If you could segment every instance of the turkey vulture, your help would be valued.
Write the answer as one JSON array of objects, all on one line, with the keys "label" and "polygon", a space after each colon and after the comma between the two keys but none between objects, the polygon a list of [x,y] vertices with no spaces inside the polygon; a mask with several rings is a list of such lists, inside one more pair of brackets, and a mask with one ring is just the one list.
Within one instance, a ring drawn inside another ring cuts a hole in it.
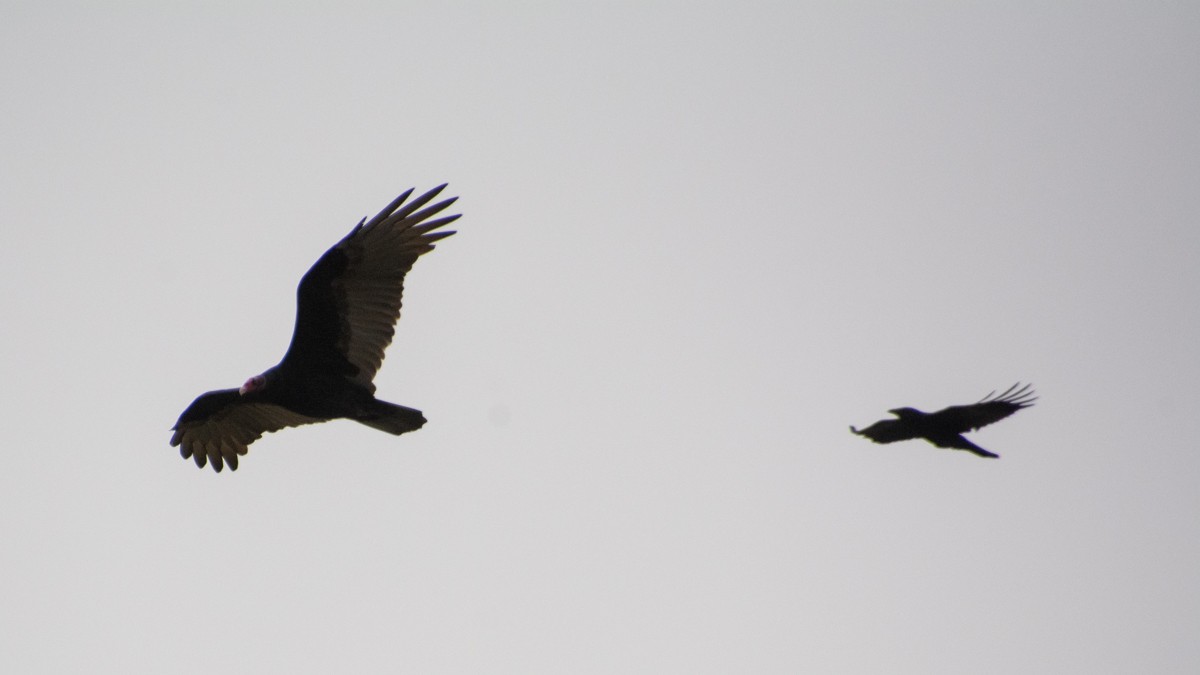
[{"label": "turkey vulture", "polygon": [[297,315],[291,343],[282,360],[273,367],[248,379],[240,388],[212,391],[199,396],[178,418],[170,444],[203,468],[209,460],[217,473],[226,465],[236,471],[240,455],[247,454],[247,446],[267,432],[344,417],[395,435],[419,429],[426,421],[420,411],[375,399],[373,379],[393,338],[395,321],[399,318],[404,277],[419,256],[434,249],[434,242],[455,233],[450,231],[433,231],[461,217],[456,215],[427,220],[456,202],[456,196],[421,209],[445,188],[444,184],[405,204],[413,189],[406,191],[368,222],[365,218],[316,262],[301,279],[297,292]]},{"label": "turkey vulture", "polygon": [[938,447],[965,450],[985,458],[998,458],[998,455],[976,445],[961,435],[1006,418],[1021,409],[1032,405],[1036,397],[1028,384],[1022,387],[1019,382],[998,396],[993,392],[975,404],[948,407],[935,413],[927,413],[908,407],[888,410],[899,419],[879,421],[860,431],[851,425],[852,432],[869,438],[877,443],[887,443],[918,438],[922,438]]}]

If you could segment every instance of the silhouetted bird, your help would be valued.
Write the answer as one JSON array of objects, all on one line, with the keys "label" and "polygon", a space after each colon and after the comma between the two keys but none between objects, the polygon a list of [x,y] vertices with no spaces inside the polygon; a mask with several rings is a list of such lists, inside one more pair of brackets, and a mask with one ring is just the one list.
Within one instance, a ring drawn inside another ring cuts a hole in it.
[{"label": "silhouetted bird", "polygon": [[433,218],[456,201],[453,197],[425,206],[442,192],[444,184],[405,204],[413,189],[403,193],[370,221],[364,220],[322,256],[301,279],[297,292],[297,314],[291,343],[280,364],[248,379],[241,388],[212,391],[198,397],[178,418],[170,443],[202,468],[209,462],[218,473],[225,465],[234,471],[251,443],[267,432],[345,417],[396,436],[418,429],[426,422],[421,411],[376,399],[373,380],[381,365],[401,310],[403,286],[406,274],[420,256],[434,249],[434,242],[455,233],[435,230],[459,218],[459,214]]},{"label": "silhouetted bird", "polygon": [[887,443],[918,438],[922,438],[938,447],[965,450],[982,457],[995,458],[1000,456],[976,445],[961,435],[1006,418],[1021,409],[1032,405],[1036,399],[1030,385],[1022,386],[1017,383],[998,396],[993,392],[975,404],[948,407],[932,414],[908,407],[894,409],[887,411],[899,418],[895,420],[881,420],[862,430],[850,427],[853,433],[864,436],[878,443]]}]

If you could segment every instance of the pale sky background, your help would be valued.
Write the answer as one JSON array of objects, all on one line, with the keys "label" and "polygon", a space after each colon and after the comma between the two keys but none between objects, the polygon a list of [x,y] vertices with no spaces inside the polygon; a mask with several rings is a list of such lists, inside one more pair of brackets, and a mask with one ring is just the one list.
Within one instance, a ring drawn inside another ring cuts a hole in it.
[{"label": "pale sky background", "polygon": [[[1193,420],[1200,403],[1200,3],[712,3],[331,5],[299,11],[288,4],[4,4],[0,26],[0,218],[4,473],[0,477],[0,671],[15,673],[1187,673],[1200,661],[1200,464]],[[296,282],[325,249],[407,187],[424,190],[446,180],[459,200],[459,233],[418,262],[407,282],[404,316],[377,382],[381,398],[424,410],[429,425],[399,439],[346,421],[272,434],[254,444],[237,473],[201,471],[168,446],[169,427],[196,394],[238,384],[279,360],[291,335]],[[917,442],[880,447],[848,433],[905,404],[929,410],[972,401],[1020,380],[1036,385],[1039,404],[972,436],[1003,458],[993,462]]]}]

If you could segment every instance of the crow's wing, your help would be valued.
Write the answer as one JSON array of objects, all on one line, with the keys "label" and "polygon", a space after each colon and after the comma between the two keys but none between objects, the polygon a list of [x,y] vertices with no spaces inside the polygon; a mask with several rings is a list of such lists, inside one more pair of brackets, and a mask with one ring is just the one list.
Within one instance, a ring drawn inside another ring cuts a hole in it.
[{"label": "crow's wing", "polygon": [[926,439],[937,447],[964,450],[972,453],[978,456],[988,458],[997,458],[1000,456],[975,444],[961,435],[954,434],[946,436],[926,437]]},{"label": "crow's wing", "polygon": [[954,406],[930,414],[926,421],[929,428],[935,428],[946,434],[962,434],[994,423],[1011,415],[1020,409],[1031,406],[1037,398],[1029,385],[1021,386],[1019,382],[998,396],[994,396],[993,392],[978,402],[970,405]]},{"label": "crow's wing", "polygon": [[850,429],[854,433],[866,437],[877,443],[889,443],[917,438],[921,437],[919,431],[915,429],[913,425],[903,420],[881,420],[860,431],[851,425]]}]

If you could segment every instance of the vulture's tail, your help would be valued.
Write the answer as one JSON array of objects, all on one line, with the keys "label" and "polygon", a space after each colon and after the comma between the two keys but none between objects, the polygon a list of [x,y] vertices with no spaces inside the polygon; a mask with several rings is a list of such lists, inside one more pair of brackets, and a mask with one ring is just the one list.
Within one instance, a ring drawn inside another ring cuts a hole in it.
[{"label": "vulture's tail", "polygon": [[426,421],[421,411],[375,399],[372,403],[370,411],[356,418],[354,420],[371,427],[391,434],[398,435],[421,428]]}]

